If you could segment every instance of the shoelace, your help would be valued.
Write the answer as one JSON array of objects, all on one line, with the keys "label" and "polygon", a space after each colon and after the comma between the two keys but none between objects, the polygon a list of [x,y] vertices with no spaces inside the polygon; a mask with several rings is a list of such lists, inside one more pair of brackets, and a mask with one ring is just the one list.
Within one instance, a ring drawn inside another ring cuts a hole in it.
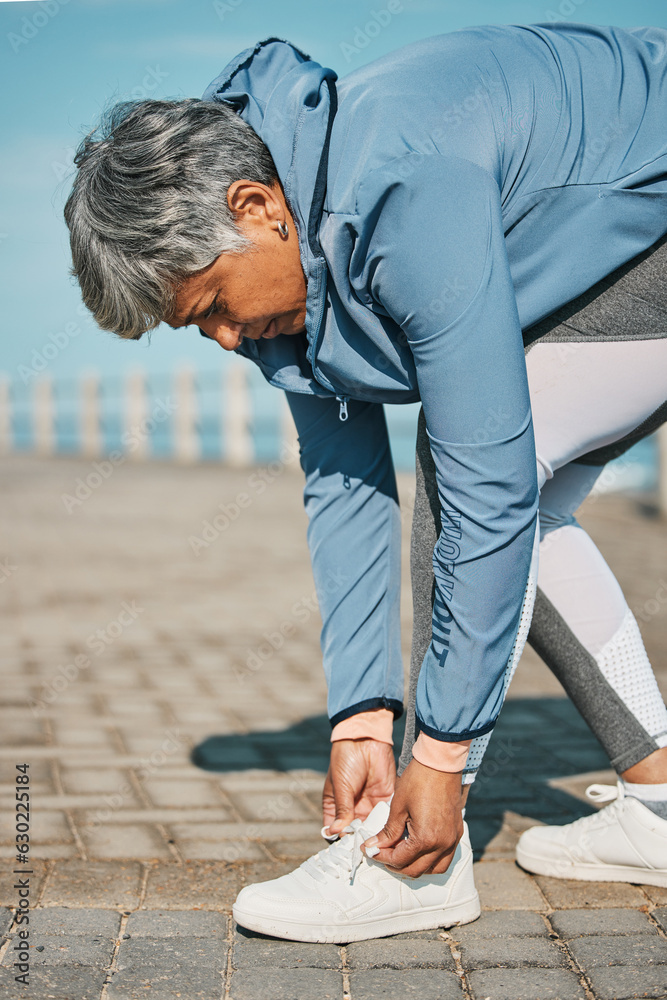
[{"label": "shoelace", "polygon": [[620,781],[615,785],[591,784],[586,790],[586,798],[595,803],[611,803],[607,807],[594,814],[582,817],[570,825],[570,827],[583,826],[589,828],[608,824],[612,814],[616,812],[625,796],[624,789]]},{"label": "shoelace", "polygon": [[363,821],[355,818],[350,825],[343,829],[344,836],[302,863],[300,867],[320,882],[326,882],[327,876],[332,875],[339,877],[344,874],[348,874],[352,880],[358,868],[364,860],[364,855],[361,850],[361,846],[370,834],[363,830]]},{"label": "shoelace", "polygon": [[624,798],[624,790],[620,780],[615,786],[611,785],[595,784],[590,785],[586,790],[586,797],[596,803],[610,802]]}]

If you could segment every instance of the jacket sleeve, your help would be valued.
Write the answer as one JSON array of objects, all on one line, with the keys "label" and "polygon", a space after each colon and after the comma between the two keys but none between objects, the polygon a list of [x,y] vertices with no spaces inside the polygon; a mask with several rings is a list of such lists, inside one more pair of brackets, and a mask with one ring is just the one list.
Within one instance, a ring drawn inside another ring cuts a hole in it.
[{"label": "jacket sleeve", "polygon": [[397,717],[402,711],[403,669],[400,642],[400,517],[395,476],[382,405],[348,400],[348,419],[342,422],[338,400],[287,392],[287,399],[298,430],[302,466],[306,477],[304,500],[309,521],[308,542],[323,626],[321,636],[324,669],[328,687],[328,712],[332,726],[358,713],[377,708],[390,708]]},{"label": "jacket sleeve", "polygon": [[538,497],[533,434],[523,346],[514,290],[504,240],[499,189],[494,177],[481,167],[455,156],[410,154],[370,175],[359,190],[358,215],[371,222],[363,249],[366,287],[377,306],[398,325],[412,352],[435,467],[443,528],[433,554],[435,588],[432,641],[421,668],[417,696],[417,725],[424,734],[442,741],[457,742],[480,736],[492,729],[503,701],[503,677],[517,633],[533,548]]}]

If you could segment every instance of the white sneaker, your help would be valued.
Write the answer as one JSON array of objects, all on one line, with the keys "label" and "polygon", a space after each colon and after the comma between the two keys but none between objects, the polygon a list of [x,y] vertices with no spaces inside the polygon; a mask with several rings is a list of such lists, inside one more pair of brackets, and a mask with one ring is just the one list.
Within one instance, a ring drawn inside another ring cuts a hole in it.
[{"label": "white sneaker", "polygon": [[472,855],[467,827],[446,873],[412,878],[395,874],[362,853],[361,844],[384,827],[389,813],[389,803],[381,801],[364,821],[355,819],[342,838],[306,861],[289,875],[242,889],[233,908],[234,919],[242,926],[257,932],[297,941],[338,943],[370,939],[398,933],[466,923],[479,917],[480,905],[473,878]]},{"label": "white sneaker", "polygon": [[585,793],[592,801],[613,803],[597,813],[561,827],[553,826],[533,827],[522,834],[516,847],[516,857],[519,864],[529,872],[555,877],[592,881],[619,881],[667,887],[667,821],[659,817],[637,799],[626,795],[620,779],[617,787],[605,785],[591,785]]}]

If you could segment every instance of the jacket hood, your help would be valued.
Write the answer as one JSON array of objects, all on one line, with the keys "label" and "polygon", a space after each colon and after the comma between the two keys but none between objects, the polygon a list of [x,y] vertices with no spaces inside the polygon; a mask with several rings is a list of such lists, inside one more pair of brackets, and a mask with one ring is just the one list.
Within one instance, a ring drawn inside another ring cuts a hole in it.
[{"label": "jacket hood", "polygon": [[[326,296],[327,267],[317,236],[325,196],[329,138],[337,106],[335,72],[319,64],[288,41],[270,37],[243,51],[230,62],[204,92],[203,99],[229,104],[254,130],[270,151],[296,224],[302,265],[307,282],[306,327],[309,345],[300,336],[279,337],[269,341],[244,340],[237,352],[254,360],[269,380],[283,388],[322,394],[327,392],[313,378],[309,362],[315,338],[321,324]],[[310,384],[302,384],[305,376]]]}]

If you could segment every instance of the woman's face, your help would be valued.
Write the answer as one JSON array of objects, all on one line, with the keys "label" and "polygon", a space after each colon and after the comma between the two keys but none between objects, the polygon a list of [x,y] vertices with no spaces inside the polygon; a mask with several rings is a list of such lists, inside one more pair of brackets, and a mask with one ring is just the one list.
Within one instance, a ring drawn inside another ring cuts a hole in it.
[{"label": "woman's face", "polygon": [[[166,321],[174,328],[194,323],[226,350],[234,350],[244,337],[271,339],[279,334],[295,334],[304,331],[306,310],[306,283],[300,259],[296,229],[279,184],[272,187],[240,179],[229,187],[227,198],[239,229],[251,242],[251,246],[242,252],[221,254],[211,265],[186,279],[178,288],[174,310]],[[288,228],[287,236],[281,235],[279,223]]]}]

